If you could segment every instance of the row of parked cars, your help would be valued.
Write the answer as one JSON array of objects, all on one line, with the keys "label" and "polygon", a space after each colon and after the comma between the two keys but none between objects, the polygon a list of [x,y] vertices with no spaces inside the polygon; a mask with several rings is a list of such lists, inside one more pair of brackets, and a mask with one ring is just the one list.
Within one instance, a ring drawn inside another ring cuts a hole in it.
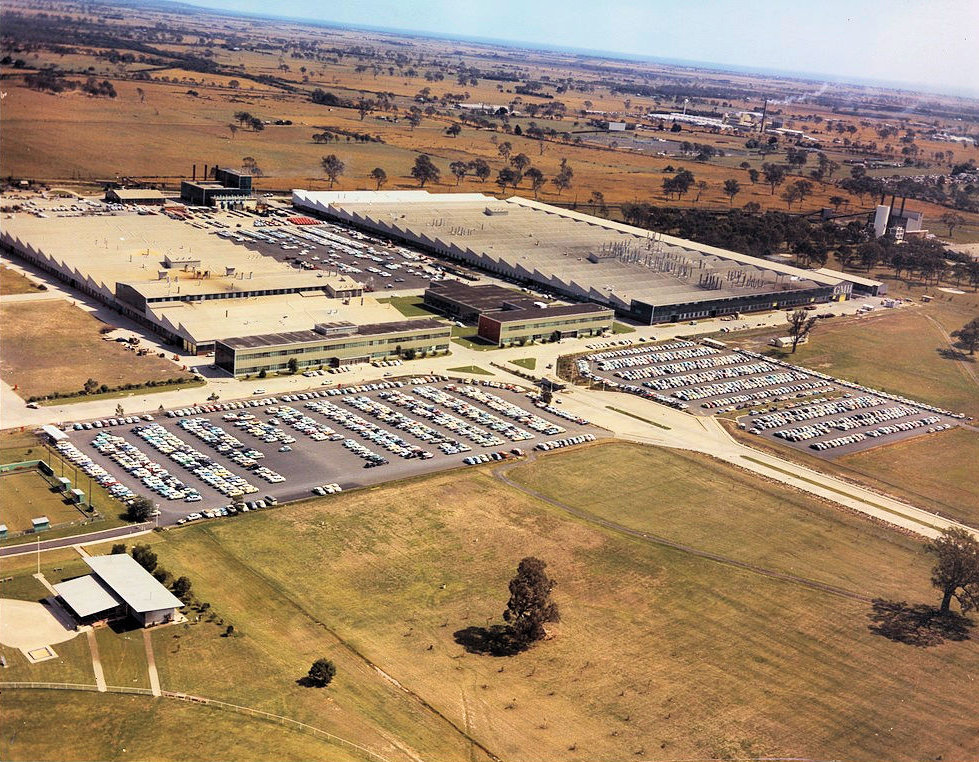
[{"label": "row of parked cars", "polygon": [[[396,434],[383,428],[355,413],[343,409],[332,402],[307,402],[307,407],[335,422],[364,439],[375,444],[391,453],[403,458],[432,458],[432,454],[415,445]],[[374,458],[362,455],[370,465]],[[374,455],[369,449],[364,448],[365,452]]]},{"label": "row of parked cars", "polygon": [[334,494],[342,492],[342,489],[339,483],[331,483],[312,488],[313,495],[314,494],[322,496],[330,494]]},{"label": "row of parked cars", "polygon": [[501,451],[477,454],[464,458],[463,463],[470,465],[476,465],[496,461],[503,461],[515,457],[523,456],[523,451],[519,448],[514,448],[509,453]]},{"label": "row of parked cars", "polygon": [[88,430],[106,428],[124,425],[131,425],[136,424],[142,421],[153,421],[153,415],[136,416],[116,417],[86,422],[77,422],[73,424],[73,430]]},{"label": "row of parked cars", "polygon": [[832,400],[819,398],[800,405],[789,405],[782,409],[769,411],[751,410],[749,414],[749,423],[745,423],[745,428],[750,427],[759,431],[774,428],[796,422],[800,422],[877,406],[883,401],[876,396],[864,395],[856,397],[846,394],[843,398]]},{"label": "row of parked cars", "polygon": [[914,415],[918,411],[908,407],[895,407],[891,408],[877,408],[855,414],[821,420],[803,426],[774,430],[773,436],[793,442],[805,441],[829,434],[835,431],[849,431],[863,428]]},{"label": "row of parked cars", "polygon": [[119,482],[103,468],[82,452],[73,444],[67,440],[61,440],[55,444],[55,447],[62,456],[77,466],[87,475],[93,479],[113,497],[126,504],[136,497],[135,493],[127,487]]},{"label": "row of parked cars", "polygon": [[276,506],[279,500],[270,495],[261,500],[242,502],[237,505],[232,504],[222,507],[191,513],[177,520],[177,525],[183,525],[187,523],[205,519],[210,519],[236,515]]},{"label": "row of parked cars", "polygon": [[744,362],[745,358],[735,353],[730,354],[709,356],[695,359],[679,360],[656,365],[651,365],[625,370],[618,370],[614,372],[614,376],[626,380],[634,381],[702,370],[734,365]]},{"label": "row of parked cars", "polygon": [[595,441],[595,435],[588,433],[557,440],[552,440],[541,442],[536,445],[536,449],[544,451],[548,451],[558,449],[583,443]]},{"label": "row of parked cars", "polygon": [[134,432],[153,447],[190,471],[201,480],[226,497],[233,498],[257,492],[259,489],[246,480],[192,447],[158,423],[145,427],[134,428]]},{"label": "row of parked cars", "polygon": [[201,497],[197,490],[182,481],[157,462],[153,461],[140,450],[120,436],[100,432],[91,443],[100,454],[107,456],[132,476],[140,480],[147,489],[169,500],[184,500],[188,502],[200,501]]},{"label": "row of parked cars", "polygon": [[775,366],[765,362],[753,363],[723,367],[681,375],[674,375],[657,378],[647,381],[644,385],[655,390],[664,391],[689,386],[705,384],[724,379],[740,378],[775,371]]},{"label": "row of parked cars", "polygon": [[496,395],[476,387],[465,385],[449,385],[444,388],[450,392],[455,392],[469,399],[474,400],[507,417],[539,433],[550,436],[565,432],[564,428]]},{"label": "row of parked cars", "polygon": [[229,434],[221,427],[211,423],[207,418],[186,418],[179,420],[177,426],[193,435],[239,466],[248,469],[254,468],[259,460],[264,459],[264,453],[246,445],[235,437]]}]

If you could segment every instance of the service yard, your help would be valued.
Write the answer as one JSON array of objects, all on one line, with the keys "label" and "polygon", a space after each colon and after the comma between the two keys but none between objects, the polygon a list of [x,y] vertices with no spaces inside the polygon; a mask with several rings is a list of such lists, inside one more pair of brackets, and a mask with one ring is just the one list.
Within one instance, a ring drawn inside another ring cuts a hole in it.
[{"label": "service yard", "polygon": [[160,508],[160,524],[171,524],[243,500],[248,510],[461,466],[511,458],[535,448],[550,450],[593,440],[602,430],[553,406],[539,407],[517,386],[492,382],[456,383],[444,377],[428,376],[379,382],[340,389],[318,390],[168,411],[150,416],[79,422],[69,428],[69,442],[58,446],[64,456],[81,466],[121,500],[136,494],[150,496]]},{"label": "service yard", "polygon": [[638,345],[592,353],[576,361],[579,375],[608,388],[631,393],[697,415],[736,414],[739,428],[830,458],[857,452],[924,434],[950,429],[960,424],[964,415],[842,380],[749,350],[730,350],[720,342],[708,340],[701,343],[680,339],[665,343]]}]

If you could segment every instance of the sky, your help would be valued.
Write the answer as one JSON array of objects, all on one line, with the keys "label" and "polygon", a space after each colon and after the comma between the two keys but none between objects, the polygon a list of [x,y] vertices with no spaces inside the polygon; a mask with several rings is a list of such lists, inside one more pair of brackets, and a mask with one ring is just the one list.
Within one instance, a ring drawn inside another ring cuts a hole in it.
[{"label": "sky", "polygon": [[822,75],[831,80],[874,80],[913,84],[932,91],[979,96],[979,0],[688,0],[391,0],[277,0],[188,0],[195,5],[242,12],[312,19],[328,23],[374,26],[446,36],[482,37],[525,43],[618,52],[625,54]]}]

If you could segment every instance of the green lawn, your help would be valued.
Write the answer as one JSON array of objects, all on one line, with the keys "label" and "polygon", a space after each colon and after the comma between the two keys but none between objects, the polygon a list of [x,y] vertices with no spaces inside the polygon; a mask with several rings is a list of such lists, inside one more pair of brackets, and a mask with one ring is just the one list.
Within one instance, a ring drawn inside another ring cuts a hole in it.
[{"label": "green lawn", "polygon": [[635,328],[623,323],[617,322],[613,322],[612,330],[613,334],[627,334],[635,332]]},{"label": "green lawn", "polygon": [[449,368],[447,372],[456,372],[483,375],[494,375],[493,372],[474,365],[470,365],[453,368]]},{"label": "green lawn", "polygon": [[57,490],[36,470],[32,470],[0,475],[0,523],[5,524],[11,532],[28,530],[32,528],[31,519],[46,515],[52,525],[83,520],[87,515],[66,501],[63,494]]},{"label": "green lawn", "polygon": [[110,628],[101,628],[96,633],[100,657],[107,684],[112,686],[127,687],[149,688],[148,666],[143,638],[142,629],[131,629],[127,631],[117,632]]},{"label": "green lawn", "polygon": [[513,364],[524,368],[528,370],[535,370],[537,362],[535,358],[531,357],[529,358],[524,358],[508,361]]},{"label": "green lawn", "polygon": [[431,317],[440,314],[424,305],[423,297],[419,296],[396,296],[378,298],[377,302],[383,304],[389,304],[394,307],[406,317]]},{"label": "green lawn", "polygon": [[[971,641],[914,649],[870,633],[867,604],[620,535],[503,486],[481,468],[289,506],[275,512],[177,530],[151,538],[162,562],[169,570],[190,576],[199,597],[212,603],[217,620],[154,632],[163,687],[195,691],[327,723],[357,738],[397,737],[425,759],[469,756],[469,744],[433,713],[379,677],[364,657],[504,759],[619,760],[660,746],[662,759],[781,755],[862,760],[963,759],[977,756],[970,676],[979,668],[979,655]],[[866,594],[916,601],[936,601],[928,582],[929,562],[918,541],[702,457],[615,443],[546,457],[512,470],[511,477],[597,515],[715,553]],[[453,633],[501,621],[507,582],[519,557],[532,554],[547,560],[563,616],[552,637],[526,653],[503,660],[465,653]],[[329,690],[331,713],[322,713],[320,694],[294,684],[319,654],[336,660],[339,672]],[[237,627],[238,637],[220,637],[227,622]]]}]

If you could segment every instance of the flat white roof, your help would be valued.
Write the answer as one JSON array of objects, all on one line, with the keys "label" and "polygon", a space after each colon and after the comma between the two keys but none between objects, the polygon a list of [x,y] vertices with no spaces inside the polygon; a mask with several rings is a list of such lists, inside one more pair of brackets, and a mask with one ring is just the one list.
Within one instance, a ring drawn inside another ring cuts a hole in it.
[{"label": "flat white roof", "polygon": [[53,585],[57,593],[79,617],[86,617],[99,612],[114,608],[123,602],[116,596],[93,575],[88,575]]},{"label": "flat white roof", "polygon": [[83,559],[95,573],[103,584],[135,611],[141,613],[182,607],[184,604],[131,557],[127,554],[113,554],[115,555],[91,556]]},{"label": "flat white roof", "polygon": [[67,434],[56,427],[51,425],[46,424],[41,426],[42,432],[56,441],[59,441],[67,438]]},{"label": "flat white roof", "polygon": [[884,284],[880,281],[869,278],[828,268],[820,268],[814,272],[845,281],[865,286],[878,287]]}]

